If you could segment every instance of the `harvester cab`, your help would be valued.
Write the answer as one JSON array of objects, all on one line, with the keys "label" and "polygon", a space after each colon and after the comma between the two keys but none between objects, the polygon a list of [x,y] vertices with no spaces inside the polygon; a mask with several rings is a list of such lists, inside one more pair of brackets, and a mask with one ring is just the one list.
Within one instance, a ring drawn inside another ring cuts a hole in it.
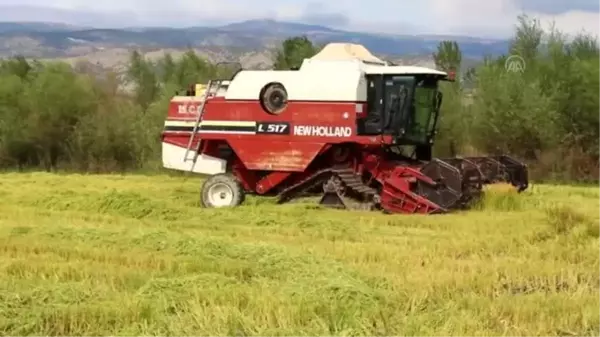
[{"label": "harvester cab", "polygon": [[277,196],[280,204],[302,196],[319,195],[321,204],[345,208],[378,209],[394,213],[440,213],[467,206],[482,193],[483,185],[500,181],[511,183],[520,191],[528,187],[527,169],[525,165],[507,156],[436,159],[431,156],[443,95],[439,89],[440,81],[453,80],[452,74],[422,67],[390,65],[374,56],[360,44],[331,43],[315,56],[304,61],[298,70],[240,70],[231,79],[210,81],[206,86],[198,85],[171,100],[162,140],[164,167],[209,175],[202,186],[201,203],[206,207],[236,206],[242,203],[246,194]]},{"label": "harvester cab", "polygon": [[[431,73],[420,74],[421,69],[413,67],[412,74],[397,75],[393,74],[381,74],[373,73],[366,75],[367,89],[366,117],[358,120],[358,133],[365,135],[386,135],[391,137],[391,144],[399,146],[406,145],[415,147],[418,151],[416,159],[425,160],[431,160],[431,148],[433,144],[443,95],[438,89],[439,80],[451,80],[443,74]],[[403,67],[403,71],[411,71],[411,67]]]}]

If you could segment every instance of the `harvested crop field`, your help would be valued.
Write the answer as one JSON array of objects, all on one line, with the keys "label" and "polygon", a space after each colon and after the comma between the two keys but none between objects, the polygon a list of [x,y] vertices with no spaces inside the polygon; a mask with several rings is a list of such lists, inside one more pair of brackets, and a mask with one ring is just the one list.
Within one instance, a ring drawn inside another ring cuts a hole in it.
[{"label": "harvested crop field", "polygon": [[599,315],[598,188],[534,185],[520,196],[505,192],[491,193],[482,206],[469,212],[434,216],[385,215],[379,213],[321,209],[308,202],[276,206],[269,200],[248,197],[246,205],[233,209],[203,209],[198,207],[200,179],[164,176],[61,175],[36,173],[28,174],[3,174],[0,178],[0,335],[437,335],[598,335]]}]

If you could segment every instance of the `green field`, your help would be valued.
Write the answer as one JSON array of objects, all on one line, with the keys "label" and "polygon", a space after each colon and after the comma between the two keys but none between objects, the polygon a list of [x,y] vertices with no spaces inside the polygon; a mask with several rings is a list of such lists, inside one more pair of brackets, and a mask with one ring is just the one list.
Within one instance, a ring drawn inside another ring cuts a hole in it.
[{"label": "green field", "polygon": [[0,175],[0,334],[5,335],[459,335],[599,335],[599,231],[598,188],[534,185],[524,194],[491,193],[482,206],[469,212],[435,216],[386,215],[375,212],[327,210],[308,202],[274,206],[271,200],[248,197],[246,205],[233,209],[204,209],[197,207],[201,180],[195,177],[27,174],[12,173]]}]

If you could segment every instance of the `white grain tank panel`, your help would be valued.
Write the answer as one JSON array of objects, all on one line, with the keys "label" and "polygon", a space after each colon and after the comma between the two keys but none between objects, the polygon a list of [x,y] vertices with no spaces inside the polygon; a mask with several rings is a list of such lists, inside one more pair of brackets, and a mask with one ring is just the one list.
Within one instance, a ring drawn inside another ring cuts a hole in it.
[{"label": "white grain tank panel", "polygon": [[366,101],[366,80],[363,73],[360,68],[360,61],[352,60],[335,61],[315,59],[305,59],[302,64],[300,70],[306,80],[305,87],[310,88],[311,86],[320,91],[320,100],[339,101]]},{"label": "white grain tank panel", "polygon": [[361,71],[355,66],[344,65],[337,62],[330,62],[326,65],[303,67],[295,71],[277,71],[271,70],[241,71],[230,84],[224,98],[229,99],[257,100],[261,89],[270,82],[278,82],[284,85],[287,91],[289,100],[330,101],[365,101],[366,87]]},{"label": "white grain tank panel", "polygon": [[257,100],[259,97],[261,89],[268,83],[273,82],[278,82],[283,84],[287,88],[294,80],[294,71],[283,71],[261,70],[244,70],[239,72],[231,82],[225,95],[225,99],[253,100]]},{"label": "white grain tank panel", "polygon": [[329,43],[318,53],[311,58],[311,60],[336,61],[351,60],[355,60],[372,63],[385,66],[386,62],[376,57],[362,45],[350,43]]}]

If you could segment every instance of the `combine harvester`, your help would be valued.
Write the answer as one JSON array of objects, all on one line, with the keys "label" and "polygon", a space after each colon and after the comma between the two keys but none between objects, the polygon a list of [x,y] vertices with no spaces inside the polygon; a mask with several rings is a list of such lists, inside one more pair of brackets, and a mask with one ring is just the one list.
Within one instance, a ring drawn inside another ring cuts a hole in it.
[{"label": "combine harvester", "polygon": [[207,86],[198,85],[184,96],[172,97],[162,137],[163,167],[209,175],[201,188],[201,202],[206,207],[230,207],[242,204],[246,194],[277,196],[280,204],[302,196],[321,195],[320,203],[336,207],[356,209],[377,209],[392,213],[442,213],[466,207],[481,194],[484,185],[499,182],[511,183],[520,193],[528,187],[528,173],[525,165],[507,156],[432,159],[432,150],[442,99],[438,86],[439,81],[454,81],[452,74],[416,66],[392,66],[374,56],[362,46],[354,44],[331,43],[315,56],[304,61],[298,70],[239,70],[230,80],[210,80]]}]

